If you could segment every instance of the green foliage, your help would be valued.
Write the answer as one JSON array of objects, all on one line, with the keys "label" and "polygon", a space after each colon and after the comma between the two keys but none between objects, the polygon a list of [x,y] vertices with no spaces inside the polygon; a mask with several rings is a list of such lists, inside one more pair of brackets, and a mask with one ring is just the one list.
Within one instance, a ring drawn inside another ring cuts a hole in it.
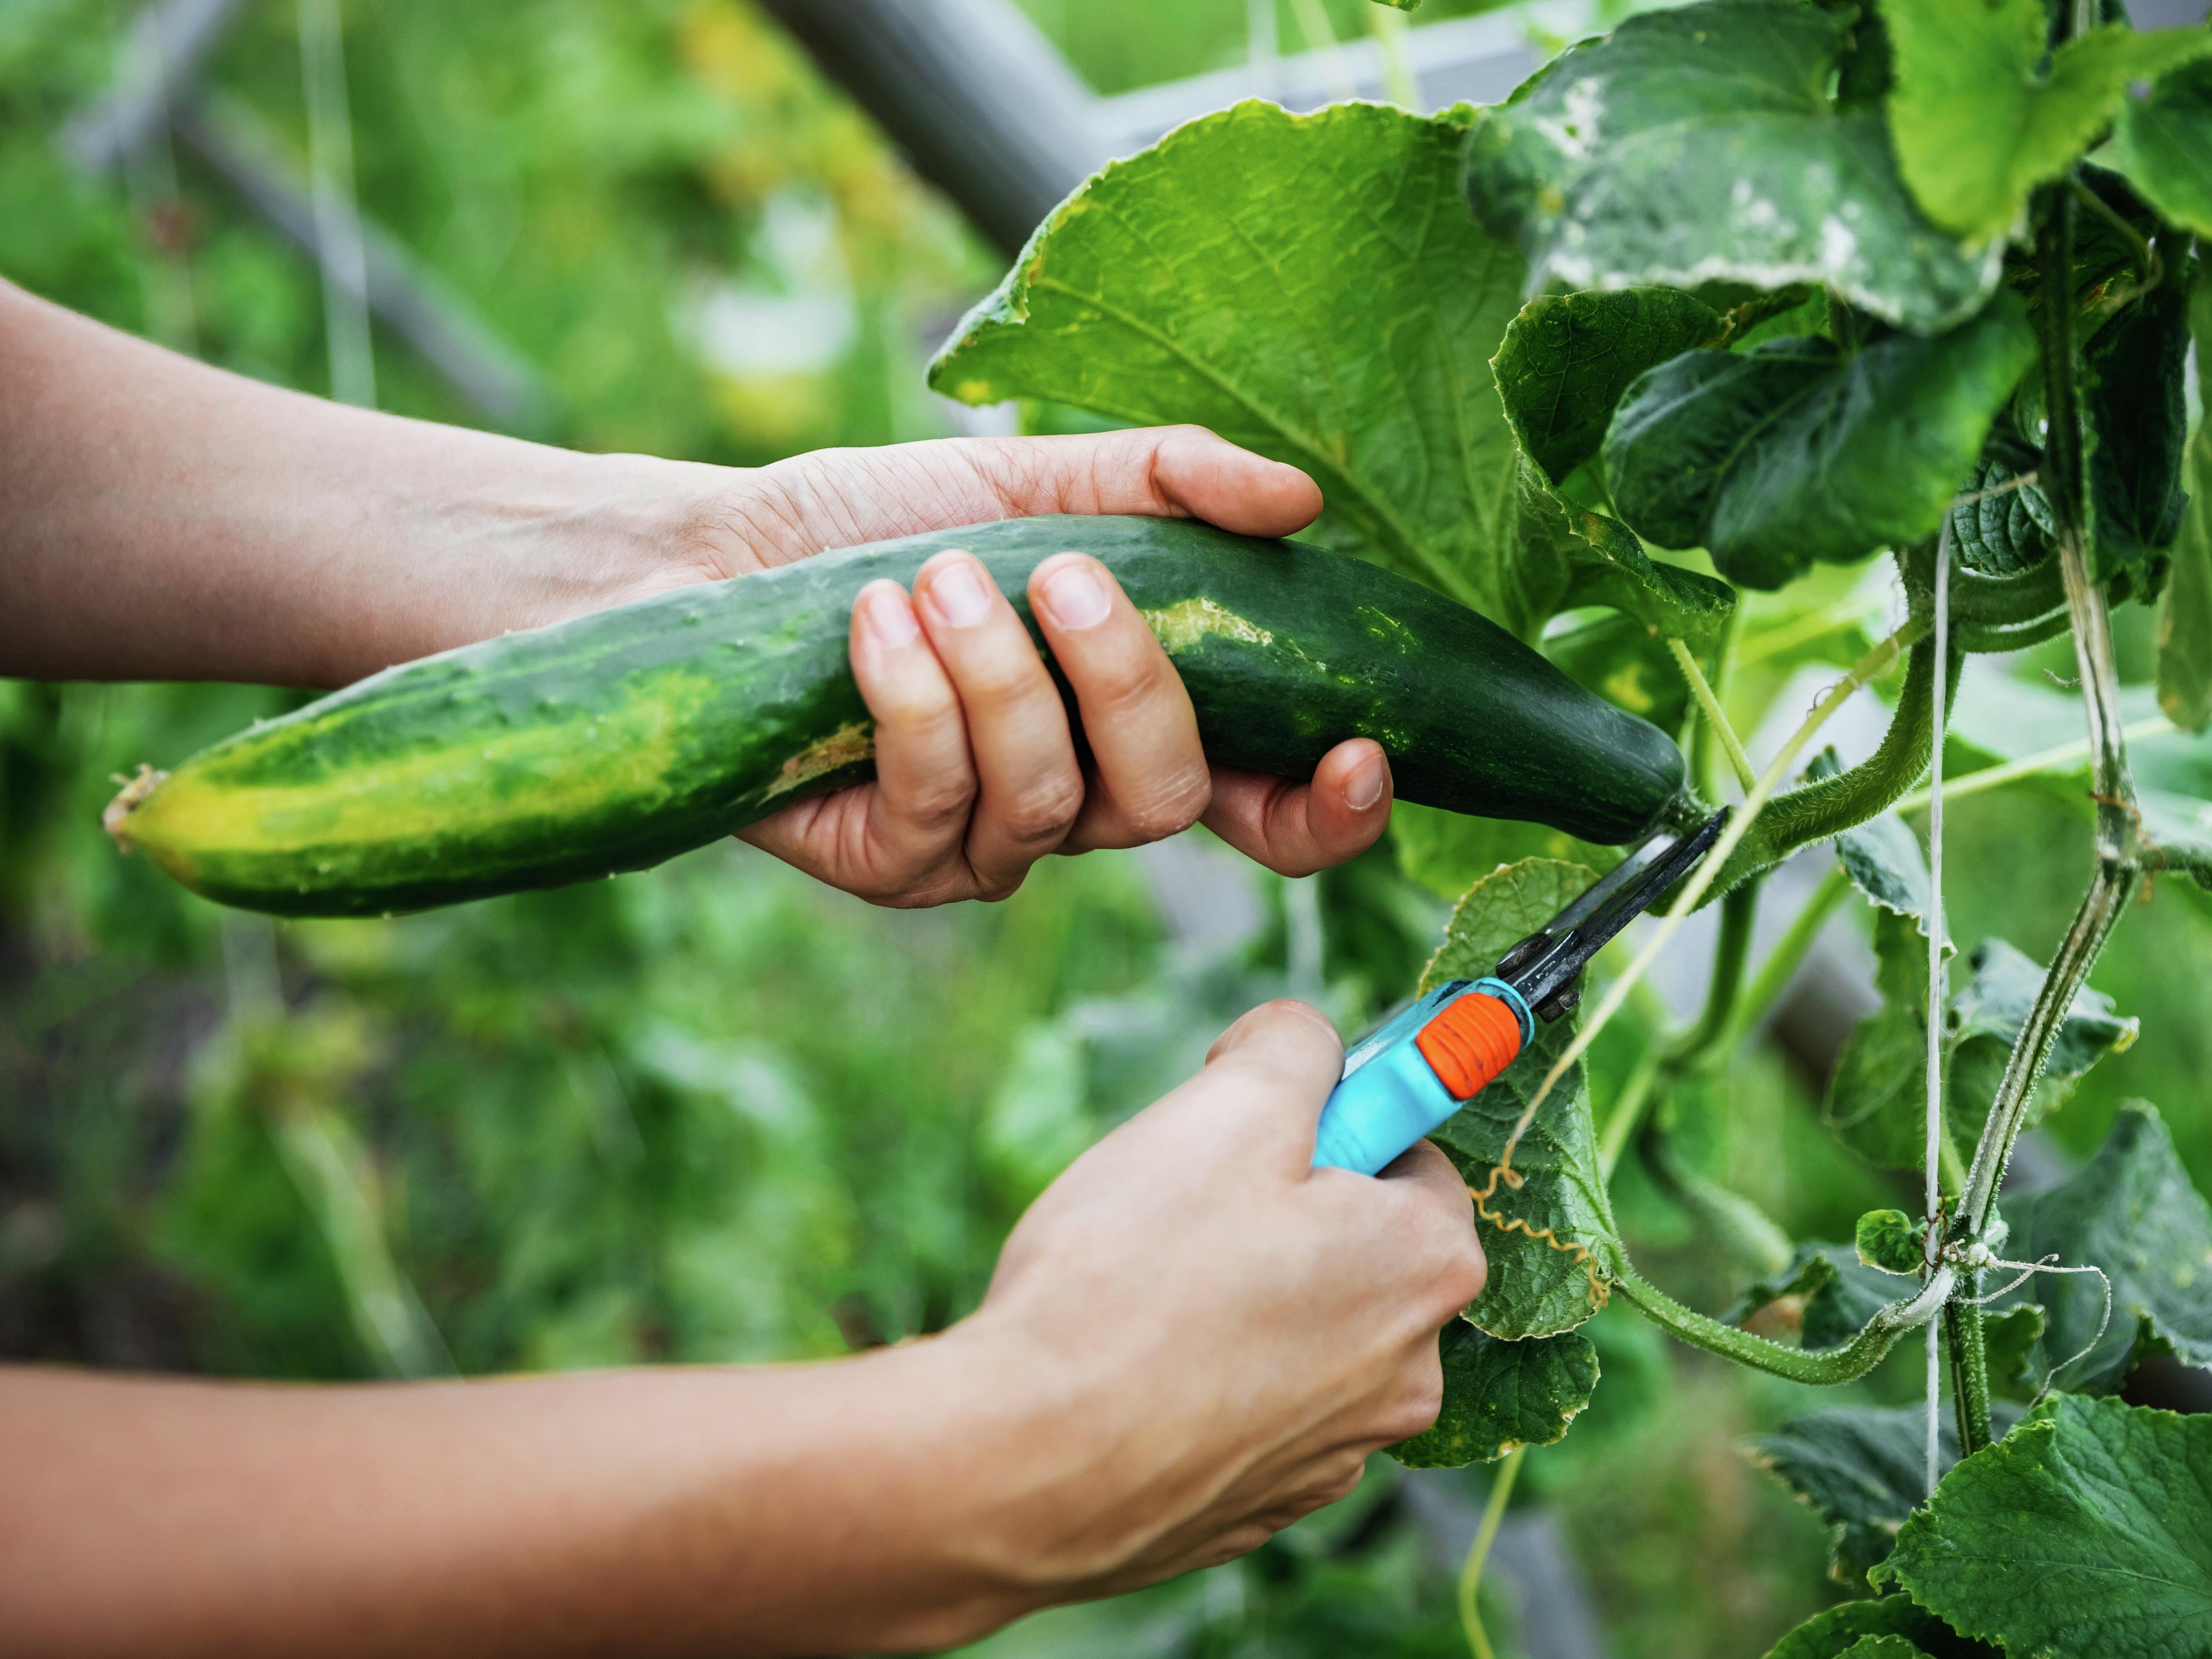
[{"label": "green foliage", "polygon": [[2212,64],[2199,61],[2158,77],[2144,98],[2130,97],[2120,106],[2108,154],[2109,161],[2169,221],[2199,235],[2212,235]]},{"label": "green foliage", "polygon": [[1894,1595],[1875,1600],[1849,1601],[1824,1612],[1786,1635],[1765,1659],[1839,1659],[1845,1654],[1860,1654],[1865,1643],[1905,1643],[1911,1650],[1924,1652],[1933,1659],[1999,1659],[1996,1650],[1960,1637],[1904,1595]]},{"label": "green foliage", "polygon": [[2004,295],[1978,317],[1934,338],[1899,333],[1853,354],[1821,337],[1772,340],[1743,353],[1689,351],[1651,371],[1629,388],[1605,440],[1605,459],[1620,511],[1632,527],[1664,546],[1708,548],[1723,574],[1743,586],[1773,589],[1804,573],[1813,561],[1848,562],[1934,532],[1980,450],[1992,416],[2033,358],[2033,341],[2017,302]]},{"label": "green foliage", "polygon": [[1529,258],[1531,284],[1596,289],[1657,284],[1689,289],[1723,281],[1771,289],[1799,281],[1826,284],[1854,304],[1899,325],[1933,333],[1961,322],[1981,307],[1998,280],[1998,249],[1976,253],[1928,222],[1899,180],[1881,116],[1837,111],[1827,90],[1849,34],[1848,19],[1784,0],[1711,0],[1632,18],[1605,38],[1569,49],[1500,106],[1480,112],[1468,141],[1468,191],[1477,217],[1497,234],[1518,237]]},{"label": "green foliage", "polygon": [[[1490,1285],[1467,1313],[1472,1322],[1493,1336],[1516,1340],[1572,1330],[1602,1306],[1620,1246],[1605,1182],[1600,1171],[1585,1067],[1571,1067],[1511,1151],[1513,1181],[1493,1177],[1516,1123],[1541,1079],[1572,1034],[1571,1019],[1540,1025],[1535,1039],[1506,1071],[1431,1135],[1478,1192],[1489,1188],[1477,1224],[1490,1264]],[[1445,980],[1489,974],[1506,949],[1547,922],[1589,884],[1592,872],[1578,866],[1530,858],[1496,872],[1471,885],[1453,913],[1442,945],[1423,977],[1423,989]]]},{"label": "green foliage", "polygon": [[2179,1164],[2169,1130],[2154,1108],[2137,1102],[2122,1109],[2097,1156],[2068,1181],[2047,1191],[2008,1200],[2002,1208],[2011,1230],[2002,1254],[2027,1262],[2054,1257],[2060,1267],[2098,1267],[2111,1281],[2111,1323],[2105,1325],[2105,1286],[2094,1273],[2039,1273],[2014,1292],[2010,1301],[2039,1304],[2048,1321],[2030,1364],[2033,1372],[2069,1389],[2095,1394],[2116,1388],[2137,1360],[2148,1353],[2172,1352],[2191,1365],[2212,1364],[2212,1211]]},{"label": "green foliage", "polygon": [[1495,1461],[1522,1447],[1554,1444],[1564,1437],[1570,1424],[1588,1405],[1600,1375],[1599,1358],[1589,1338],[1578,1330],[1524,1340],[1499,1340],[1462,1320],[1454,1320],[1439,1335],[1444,1386],[1443,1402],[1435,1424],[1424,1433],[1386,1449],[1401,1462],[1413,1468],[1451,1468]]},{"label": "green foliage", "polygon": [[1855,1248],[1863,1264],[1896,1274],[1915,1273],[1923,1262],[1923,1237],[1924,1225],[1895,1208],[1869,1211],[1861,1216],[1855,1228]]},{"label": "green foliage", "polygon": [[[1751,1442],[1749,1454],[1816,1514],[1829,1532],[1832,1577],[1858,1593],[1864,1593],[1868,1573],[1889,1555],[1899,1529],[1926,1498],[1925,1415],[1922,1407],[1838,1407],[1803,1415]],[[1946,1471],[1960,1461],[1955,1427],[1947,1423],[1942,1427],[1941,1465]]]},{"label": "green foliage", "polygon": [[2057,1396],[2048,1413],[1960,1463],[1946,1478],[1927,1509],[1907,1522],[1876,1579],[1899,1587],[1964,1633],[2001,1643],[2008,1652],[2094,1654],[2106,1659],[2165,1659],[2200,1648],[2212,1587],[2212,1418],[2186,1418],[2111,1401]]},{"label": "green foliage", "polygon": [[1509,424],[1524,453],[1553,485],[1564,484],[1576,469],[1596,455],[1623,394],[1643,373],[1692,349],[1711,344],[1727,325],[1721,315],[1692,295],[1671,288],[1644,288],[1540,298],[1526,307],[1508,327],[1492,365]]},{"label": "green foliage", "polygon": [[2146,563],[2176,540],[2185,502],[2181,480],[2187,434],[2185,367],[2190,342],[2187,295],[2178,272],[2101,333],[2087,353],[2088,422],[2095,441],[2090,469],[2098,573],[2108,578]]},{"label": "green foliage", "polygon": [[[2198,732],[2212,723],[2212,424],[2202,425],[2186,448],[2182,487],[2187,497],[2172,550],[2172,572],[2160,611],[2157,673],[2160,707],[2178,726]],[[2212,281],[2200,276],[2191,302],[2191,331],[2201,358],[2212,342]]]},{"label": "green foliage", "polygon": [[2062,175],[2110,124],[2130,82],[2152,79],[2212,52],[2212,34],[2197,28],[2137,35],[2124,23],[2111,25],[2049,49],[2044,0],[2001,0],[1996,4],[1949,4],[1942,0],[1883,0],[1882,10],[1894,54],[1896,84],[1888,108],[1901,171],[1921,206],[1936,223],[1978,244],[1998,237],[2015,227],[2033,187]]}]

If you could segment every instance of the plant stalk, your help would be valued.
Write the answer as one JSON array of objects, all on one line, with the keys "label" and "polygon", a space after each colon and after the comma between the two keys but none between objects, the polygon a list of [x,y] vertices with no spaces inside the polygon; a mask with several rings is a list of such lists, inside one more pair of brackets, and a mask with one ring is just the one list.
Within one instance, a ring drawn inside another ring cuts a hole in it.
[{"label": "plant stalk", "polygon": [[1993,1442],[1983,1310],[1970,1299],[1978,1293],[1978,1275],[1968,1272],[1961,1275],[1955,1297],[1944,1309],[1943,1323],[1949,1352],[1958,1436],[1962,1460]]},{"label": "plant stalk", "polygon": [[[1756,774],[1740,739],[1721,708],[1716,686],[1707,681],[1693,654],[1680,639],[1668,637],[1667,644],[1686,680],[1703,718],[1692,742],[1692,771],[1702,786],[1711,789],[1710,767],[1705,759],[1707,745],[1716,741],[1720,745],[1741,790],[1747,794],[1756,784]],[[1728,653],[1733,636],[1724,633],[1721,670],[1715,677],[1724,684]],[[1731,613],[1729,627],[1733,630],[1735,613]]]},{"label": "plant stalk", "polygon": [[2043,288],[2039,319],[2045,364],[2047,429],[2044,487],[2057,521],[2057,549],[2087,716],[2096,817],[2092,880],[2012,1050],[1976,1149],[1954,1227],[1954,1237],[1977,1239],[1985,1231],[2013,1146],[2025,1123],[2028,1104],[2061,1024],[2134,890],[2140,873],[2134,786],[2128,769],[2108,605],[2092,574],[2081,392],[2075,357],[2071,273],[2075,200],[2063,187],[2049,187],[2039,200],[2037,250]]},{"label": "plant stalk", "polygon": [[1839,863],[1832,865],[1759,967],[1740,1000],[1726,1045],[1732,1049],[1739,1046],[1744,1035],[1765,1017],[1792,979],[1825,924],[1852,888],[1848,873]]},{"label": "plant stalk", "polygon": [[1493,1480],[1477,1534],[1462,1565],[1457,1588],[1457,1599],[1462,1624],[1474,1659],[1496,1659],[1480,1619],[1478,1595],[1489,1555],[1502,1522],[1515,1480],[1528,1449],[1524,1444],[1506,1456]]},{"label": "plant stalk", "polygon": [[1613,1282],[1626,1300],[1679,1340],[1753,1368],[1790,1380],[1820,1387],[1851,1382],[1872,1371],[1906,1332],[1920,1328],[1939,1315],[1958,1282],[1954,1270],[1947,1265],[1938,1267],[1931,1279],[1911,1297],[1884,1307],[1848,1342],[1834,1348],[1810,1352],[1776,1343],[1690,1310],[1643,1279],[1623,1261],[1616,1270]]}]

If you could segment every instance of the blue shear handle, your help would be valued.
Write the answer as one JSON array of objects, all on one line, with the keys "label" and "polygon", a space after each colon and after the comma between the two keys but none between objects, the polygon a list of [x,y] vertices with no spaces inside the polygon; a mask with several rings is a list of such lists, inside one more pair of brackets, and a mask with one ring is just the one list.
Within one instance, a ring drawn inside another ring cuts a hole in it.
[{"label": "blue shear handle", "polygon": [[1523,1047],[1532,1039],[1536,1021],[1519,992],[1504,981],[1486,978],[1473,981],[1452,981],[1424,996],[1352,1048],[1346,1054],[1345,1073],[1323,1108],[1317,1131],[1313,1167],[1336,1167],[1374,1176],[1413,1145],[1455,1114],[1464,1103],[1446,1089],[1416,1044],[1420,1032],[1451,1004],[1468,994],[1487,994],[1505,1002],[1517,1018]]},{"label": "blue shear handle", "polygon": [[1319,1122],[1313,1165],[1341,1168],[1372,1176],[1458,1110],[1461,1103],[1449,1095],[1411,1038],[1400,1042],[1341,1080],[1329,1097]]}]

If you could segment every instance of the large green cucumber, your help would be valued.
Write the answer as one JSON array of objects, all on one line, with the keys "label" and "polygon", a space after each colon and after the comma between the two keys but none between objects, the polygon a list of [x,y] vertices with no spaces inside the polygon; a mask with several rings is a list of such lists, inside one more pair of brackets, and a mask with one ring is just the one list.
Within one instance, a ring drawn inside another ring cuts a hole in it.
[{"label": "large green cucumber", "polygon": [[808,795],[856,783],[872,775],[872,724],[847,665],[849,606],[864,583],[887,575],[908,585],[923,561],[947,547],[975,551],[1027,620],[1026,578],[1046,556],[1073,547],[1103,559],[1160,637],[1190,691],[1206,751],[1216,762],[1301,777],[1339,740],[1367,735],[1389,753],[1398,798],[1479,815],[1535,820],[1601,843],[1635,839],[1662,817],[1682,784],[1682,757],[1662,732],[1596,697],[1480,614],[1372,566],[1300,544],[1246,539],[1194,522],[1130,516],[1012,520],[863,546],[465,647],[388,670],[134,784],[109,811],[109,828],[190,888],[223,902],[281,914],[341,915],[409,910],[643,868],[718,838]]}]

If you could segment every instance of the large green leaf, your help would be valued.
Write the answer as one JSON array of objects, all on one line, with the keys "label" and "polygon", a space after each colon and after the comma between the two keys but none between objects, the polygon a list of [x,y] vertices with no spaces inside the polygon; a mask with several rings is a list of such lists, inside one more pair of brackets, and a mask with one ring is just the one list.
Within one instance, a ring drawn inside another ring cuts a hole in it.
[{"label": "large green leaf", "polygon": [[1518,568],[1516,450],[1495,396],[1488,361],[1519,307],[1523,263],[1513,246],[1473,224],[1455,198],[1462,114],[1425,119],[1385,106],[1347,105],[1300,117],[1255,100],[1186,124],[1136,157],[1110,164],[1048,218],[998,289],[965,319],[930,369],[936,390],[969,403],[1036,397],[1142,423],[1192,421],[1311,473],[1329,504],[1322,537],[1453,594],[1523,635],[1540,623],[1563,580],[1554,563],[1532,573]]},{"label": "large green leaf", "polygon": [[1637,538],[1616,520],[1571,503],[1549,488],[1537,467],[1523,457],[1516,472],[1516,510],[1510,538],[1514,564],[1526,577],[1523,590],[1532,618],[1583,606],[1610,606],[1637,623],[1653,639],[1678,638],[1702,656],[1710,653],[1735,605],[1735,593],[1726,584],[1699,573],[1652,562]]},{"label": "large green leaf", "polygon": [[1552,1445],[1563,1437],[1574,1418],[1587,1406],[1601,1374],[1596,1352],[1589,1339],[1578,1331],[1519,1341],[1502,1341],[1456,1318],[1438,1337],[1445,1394],[1438,1417],[1430,1430],[1385,1449],[1401,1463],[1416,1468],[1456,1468],[1494,1461],[1524,1445]]},{"label": "large green leaf", "polygon": [[1769,1654],[1766,1659],[1841,1659],[1866,1640],[1902,1639],[1935,1659],[2001,1659],[1996,1650],[1960,1637],[1906,1596],[1899,1594],[1877,1600],[1848,1601],[1821,1613],[1789,1633]]},{"label": "large green leaf", "polygon": [[[2158,701],[2169,719],[2189,731],[2201,731],[2212,722],[2212,422],[2203,423],[2188,448],[2184,485],[2189,498],[2172,552],[2172,568],[2159,621]],[[2212,280],[2200,272],[2191,301],[2191,330],[2197,349],[2199,387],[2204,385],[2206,354],[2212,349]],[[2207,84],[2208,134],[2212,134],[2212,84]],[[2204,166],[2212,173],[2212,137],[2208,137]],[[2212,179],[2208,179],[2208,198],[2212,200]]]},{"label": "large green leaf", "polygon": [[1642,373],[1692,348],[1713,344],[1727,325],[1720,313],[1689,293],[1669,288],[1633,288],[1610,292],[1576,293],[1536,299],[1508,327],[1492,365],[1507,419],[1524,453],[1557,485],[1598,452],[1621,395]]},{"label": "large green leaf", "polygon": [[[2011,1229],[2002,1254],[2026,1262],[2055,1255],[2058,1266],[2100,1267],[2112,1281],[2112,1323],[2086,1357],[2060,1370],[2056,1381],[2069,1389],[2097,1393],[2117,1386],[2137,1361],[2148,1352],[2172,1352],[2191,1364],[2212,1364],[2212,1206],[2195,1190],[2176,1155],[2170,1134],[2154,1109],[2136,1102],[2123,1108],[2098,1154],[2069,1181],[2045,1192],[2005,1200],[2001,1209]],[[2094,1275],[2041,1273],[2029,1279],[2009,1300],[2039,1302],[2048,1319],[2035,1369],[2045,1373],[2089,1346],[2103,1316],[2104,1291]]]},{"label": "large green leaf", "polygon": [[1968,322],[1938,337],[1898,334],[1854,354],[1820,337],[1773,340],[1745,353],[1689,351],[1638,379],[1618,410],[1603,448],[1616,507],[1631,528],[1663,547],[1705,546],[1723,574],[1747,586],[1773,589],[1804,572],[1814,560],[1844,562],[1933,532],[1977,461],[1993,416],[2033,356],[2034,343],[2020,303],[2007,293]]},{"label": "large green leaf", "polygon": [[2160,285],[2095,339],[2086,355],[2086,413],[2094,443],[2090,468],[2094,549],[2099,575],[2108,578],[2172,546],[2185,506],[2180,483],[2186,434],[2185,367],[2190,341],[2187,294],[2177,279]]},{"label": "large green leaf", "polygon": [[1875,112],[1838,113],[1827,95],[1851,19],[1784,0],[1712,0],[1631,18],[1607,38],[1569,49],[1517,90],[1506,104],[1480,112],[1468,142],[1468,191],[1478,218],[1502,234],[1518,235],[1528,256],[1530,288],[1613,289],[1729,282],[1770,289],[1801,282],[1825,284],[1887,321],[1929,332],[1952,326],[1976,311],[1999,280],[2000,249],[1973,252],[1925,219],[1898,174],[1883,119]]},{"label": "large green leaf", "polygon": [[1963,1632],[2001,1643],[2008,1653],[2120,1659],[2181,1659],[2206,1653],[2212,1626],[2212,1417],[2185,1417],[2109,1401],[2057,1396],[2046,1419],[2029,1423],[1962,1462],[1947,1476],[1929,1506],[1905,1524],[1892,1557],[1875,1572]]},{"label": "large green leaf", "polygon": [[2045,0],[1882,0],[1882,10],[1894,55],[1895,84],[1889,102],[1890,124],[1902,173],[1930,220],[1977,243],[2001,237],[2020,221],[2031,190],[2064,173],[2112,120],[2130,82],[2153,77],[2212,50],[2212,36],[2199,28],[2138,34],[2118,23],[2063,43],[2043,73],[2048,25]]},{"label": "large green leaf", "polygon": [[2160,77],[2143,100],[2129,99],[2120,108],[2107,158],[2166,219],[2201,236],[2212,236],[2212,63],[2199,62]]},{"label": "large green leaf", "polygon": [[[1925,1414],[1920,1407],[1833,1408],[1806,1414],[1747,1443],[1753,1460],[1775,1475],[1818,1516],[1829,1531],[1831,1576],[1838,1583],[1863,1592],[1867,1573],[1889,1554],[1899,1528],[1926,1497]],[[1947,1470],[1959,1461],[1957,1437],[1947,1411],[1941,1430],[1941,1466]]]},{"label": "large green leaf", "polygon": [[[1508,1069],[1432,1134],[1474,1189],[1489,1192],[1476,1223],[1491,1266],[1488,1286],[1467,1315],[1481,1329],[1509,1341],[1553,1334],[1583,1323],[1603,1304],[1623,1255],[1599,1163],[1584,1066],[1572,1066],[1538,1111],[1513,1153],[1512,1166],[1522,1184],[1492,1180],[1515,1126],[1545,1073],[1571,1037],[1574,1020],[1540,1025],[1535,1040]],[[1585,866],[1531,858],[1498,870],[1469,887],[1448,925],[1446,939],[1422,979],[1423,989],[1448,979],[1486,975],[1508,948],[1548,921],[1594,878]]]}]

